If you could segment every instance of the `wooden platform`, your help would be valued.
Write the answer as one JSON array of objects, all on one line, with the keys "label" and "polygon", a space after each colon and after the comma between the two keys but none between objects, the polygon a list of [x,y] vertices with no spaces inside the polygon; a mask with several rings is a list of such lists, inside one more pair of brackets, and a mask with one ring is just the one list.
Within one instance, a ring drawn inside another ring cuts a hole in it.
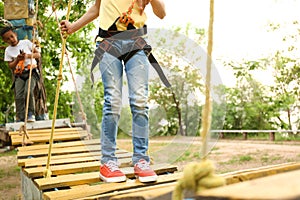
[{"label": "wooden platform", "polygon": [[[43,177],[46,167],[49,144],[47,143],[49,139],[50,129],[29,130],[30,139],[34,141],[34,145],[18,147],[17,159],[18,164],[21,168],[22,195],[25,200],[39,200],[44,199],[48,200],[89,199],[101,199],[124,200],[129,199],[150,200],[166,200],[171,199],[173,191],[178,179],[182,178],[182,173],[177,172],[177,167],[173,165],[158,163],[151,165],[158,175],[158,182],[145,184],[135,179],[131,160],[132,153],[121,149],[117,150],[116,154],[121,165],[121,170],[127,175],[127,181],[122,183],[105,183],[100,180],[99,175],[99,169],[101,153],[100,148],[100,139],[84,140],[81,137],[87,133],[81,128],[57,128],[55,131],[51,160],[51,168],[52,175],[49,179]],[[243,195],[239,195],[239,191],[245,194],[248,189],[254,193],[257,192],[259,198],[252,198],[253,196],[247,196],[253,199],[258,199],[267,193],[259,191],[268,187],[267,191],[274,189],[279,190],[285,183],[298,191],[284,190],[294,195],[288,195],[283,192],[279,194],[280,199],[285,199],[281,197],[291,197],[291,199],[299,199],[298,193],[300,184],[297,184],[300,179],[300,163],[287,163],[283,164],[239,171],[221,175],[226,179],[227,185],[221,188],[209,190],[200,194],[187,194],[186,197],[191,197],[195,199],[250,199]],[[14,144],[20,144],[20,137],[17,132],[9,132]],[[279,186],[274,186],[276,178],[271,178],[281,174],[278,179],[280,183]],[[271,195],[266,199],[278,199]],[[258,181],[262,179],[266,179],[266,181]]]},{"label": "wooden platform", "polygon": [[[159,176],[158,182],[149,184],[143,184],[136,180],[134,174],[131,164],[131,159],[132,153],[124,150],[118,149],[116,153],[121,165],[121,169],[126,175],[128,179],[125,183],[116,183],[110,184],[102,182],[99,177],[99,170],[101,153],[100,139],[84,140],[80,140],[85,134],[85,130],[78,128],[60,128],[55,130],[54,138],[55,142],[52,147],[51,166],[52,178],[44,178],[44,174],[46,167],[49,144],[47,144],[47,137],[49,141],[49,129],[35,130],[29,130],[30,139],[35,143],[29,146],[18,147],[17,158],[18,162],[18,166],[22,167],[21,173],[22,181],[22,192],[25,199],[68,199],[85,198],[94,196],[105,195],[110,197],[115,195],[117,191],[127,191],[134,189],[158,185],[176,181],[182,174],[176,174],[177,167],[169,164],[153,164],[152,167]],[[13,144],[20,144],[21,138],[17,132],[10,132]]]}]

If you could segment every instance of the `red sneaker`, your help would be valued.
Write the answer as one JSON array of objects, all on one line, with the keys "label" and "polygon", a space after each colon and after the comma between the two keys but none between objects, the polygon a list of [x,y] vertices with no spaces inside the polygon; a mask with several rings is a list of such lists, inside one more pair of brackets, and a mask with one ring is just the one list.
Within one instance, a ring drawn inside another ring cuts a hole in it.
[{"label": "red sneaker", "polygon": [[103,165],[100,166],[100,178],[105,182],[121,182],[126,181],[126,177],[122,171],[120,171],[119,166],[118,168],[117,162],[113,161],[109,161]]},{"label": "red sneaker", "polygon": [[139,180],[141,182],[155,182],[157,179],[157,175],[150,167],[150,163],[143,159],[140,159],[139,162],[136,163],[134,167],[134,172],[136,176]]}]

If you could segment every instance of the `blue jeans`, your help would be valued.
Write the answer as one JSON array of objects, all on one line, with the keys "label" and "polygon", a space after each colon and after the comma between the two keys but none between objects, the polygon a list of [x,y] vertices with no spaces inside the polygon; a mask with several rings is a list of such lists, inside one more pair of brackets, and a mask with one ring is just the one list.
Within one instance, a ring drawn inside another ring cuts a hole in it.
[{"label": "blue jeans", "polygon": [[[129,100],[132,117],[132,132],[133,152],[132,161],[134,165],[140,159],[144,159],[149,162],[149,156],[147,155],[149,135],[148,100],[148,82],[149,68],[150,64],[148,58],[142,50],[141,50],[129,59],[125,65],[116,57],[106,52],[100,62],[100,68],[102,80],[104,87],[104,99],[102,123],[101,144],[102,156],[101,161],[102,165],[110,160],[117,161],[117,158],[115,154],[116,148],[116,141],[119,121],[122,105],[123,68],[126,73],[129,95]],[[114,42],[114,47],[122,54],[128,53],[132,47],[133,43],[133,40],[119,40]]]}]

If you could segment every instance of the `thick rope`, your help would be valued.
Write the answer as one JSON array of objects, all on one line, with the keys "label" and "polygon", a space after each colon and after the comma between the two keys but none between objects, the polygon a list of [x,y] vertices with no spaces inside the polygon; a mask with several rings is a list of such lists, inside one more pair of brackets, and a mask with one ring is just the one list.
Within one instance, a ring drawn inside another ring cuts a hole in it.
[{"label": "thick rope", "polygon": [[202,144],[202,151],[203,159],[206,159],[208,152],[208,140],[211,123],[211,115],[212,111],[211,98],[211,90],[210,92],[211,86],[211,71],[212,59],[213,39],[213,32],[214,12],[214,0],[210,0],[210,15],[208,33],[207,57],[206,64],[206,74],[205,95],[205,104],[202,110],[202,128],[201,132]]},{"label": "thick rope", "polygon": [[206,74],[205,97],[205,104],[202,110],[202,128],[201,132],[202,144],[202,149],[201,149],[203,157],[201,163],[191,163],[185,167],[183,174],[183,178],[178,181],[172,196],[173,200],[182,200],[184,197],[183,193],[185,189],[198,193],[202,190],[225,185],[225,178],[214,175],[214,167],[211,161],[207,160],[208,152],[208,141],[211,122],[211,116],[212,110],[210,94],[211,83],[211,71],[212,59],[213,37],[214,8],[214,0],[210,0],[210,15],[208,33],[207,59],[206,64]]},{"label": "thick rope", "polygon": [[[20,127],[19,132],[20,136],[21,134],[23,135],[22,146],[24,146],[27,144],[32,144],[34,143],[30,140],[27,129],[28,109],[29,105],[30,92],[32,76],[32,68],[34,67],[30,67],[29,74],[28,84],[27,93],[26,104],[25,113],[25,117],[24,124]],[[38,10],[38,0],[36,0],[36,10],[34,18],[33,29],[32,35],[33,37],[31,53],[31,57],[30,66],[34,66],[32,65],[33,61],[33,56],[35,45],[34,38],[35,40],[35,29]],[[33,114],[35,114],[34,112]],[[27,142],[26,140],[27,138]]]},{"label": "thick rope", "polygon": [[[59,95],[61,82],[62,78],[62,74],[63,62],[66,49],[66,41],[67,35],[66,33],[62,39],[61,59],[60,61],[59,72],[57,81],[57,85],[55,98],[53,115],[52,124],[51,133],[49,141],[48,156],[47,160],[46,169],[44,173],[44,177],[49,178],[50,178],[52,173],[50,169],[51,153],[52,151],[53,139],[55,127],[55,123],[57,114],[57,110]],[[69,19],[71,8],[72,0],[69,0],[68,3],[68,8],[66,16],[66,20],[70,20]]]}]

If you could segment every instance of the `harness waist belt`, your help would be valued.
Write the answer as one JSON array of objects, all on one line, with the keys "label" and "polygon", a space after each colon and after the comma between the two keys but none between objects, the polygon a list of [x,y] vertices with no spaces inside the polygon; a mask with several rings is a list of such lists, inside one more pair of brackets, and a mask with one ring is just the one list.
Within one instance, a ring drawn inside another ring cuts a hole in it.
[{"label": "harness waist belt", "polygon": [[123,31],[111,30],[107,30],[107,31],[100,28],[99,27],[99,31],[97,37],[105,38],[118,39],[124,40],[125,39],[134,39],[138,37],[140,37],[147,34],[147,27],[146,25],[143,27],[138,29],[134,29]]},{"label": "harness waist belt", "polygon": [[[104,39],[99,45],[95,52],[95,56],[92,63],[91,72],[91,79],[94,84],[94,81],[93,70],[96,66],[101,60],[105,52],[106,52],[116,57],[121,60],[123,60],[125,64],[134,54],[140,50],[143,50],[147,56],[150,63],[154,68],[155,69],[164,85],[169,88],[171,85],[167,79],[161,67],[151,52],[152,50],[151,46],[147,44],[145,40],[141,37],[131,38],[129,39],[134,39],[134,43],[133,47],[131,51],[122,55],[117,51],[113,45],[114,40],[114,36],[113,39],[109,38]],[[130,35],[131,33],[127,34],[125,33],[124,35]],[[119,35],[123,36],[123,33]],[[137,29],[135,30],[139,30],[141,29]],[[126,32],[128,31],[123,31]]]}]

